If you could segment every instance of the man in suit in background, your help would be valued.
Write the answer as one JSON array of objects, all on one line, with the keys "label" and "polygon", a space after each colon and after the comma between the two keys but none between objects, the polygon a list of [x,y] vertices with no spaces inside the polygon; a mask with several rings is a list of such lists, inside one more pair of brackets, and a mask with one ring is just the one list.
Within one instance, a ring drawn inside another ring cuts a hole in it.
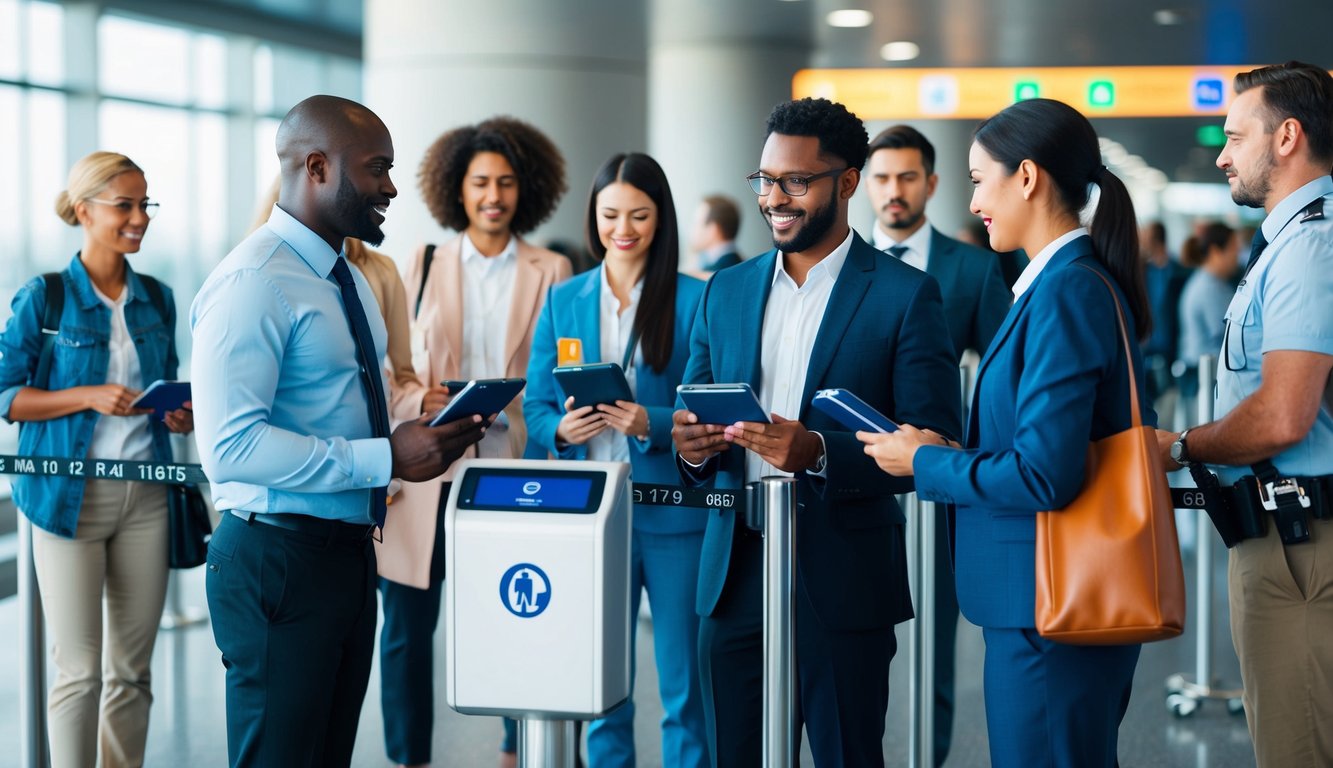
[{"label": "man in suit in background", "polygon": [[[929,225],[924,211],[938,184],[934,147],[918,130],[906,125],[896,125],[881,132],[870,143],[866,189],[877,216],[872,238],[875,247],[934,277],[940,284],[949,334],[958,359],[969,348],[982,357],[1012,304],[1012,295],[1004,279],[998,255],[948,237]],[[949,751],[954,710],[954,677],[956,634],[959,611],[942,508],[937,510],[939,524],[934,558],[936,623],[935,646],[935,765],[942,765]]]},{"label": "man in suit in background", "polygon": [[[795,610],[798,718],[804,724],[816,764],[823,766],[881,766],[890,661],[896,650],[893,626],[912,617],[905,563],[904,518],[892,494],[911,491],[912,482],[879,472],[849,430],[810,406],[815,391],[829,387],[846,387],[891,419],[923,424],[947,436],[960,433],[960,407],[956,389],[939,385],[958,375],[936,280],[870,247],[849,228],[847,210],[866,160],[867,138],[862,122],[838,103],[809,98],[778,105],[769,117],[759,171],[749,177],[776,249],[716,274],[708,283],[693,329],[685,383],[747,382],[756,392],[772,423],[701,424],[692,412],[674,413],[673,434],[683,481],[731,489],[769,475],[793,475],[797,483]],[[762,542],[734,511],[711,510],[702,551],[697,608],[701,615],[700,662],[713,768],[757,765],[761,757],[762,667]]]},{"label": "man in suit in background", "polygon": [[741,260],[734,241],[739,230],[740,220],[740,210],[734,200],[727,196],[716,194],[704,197],[697,210],[691,236],[690,247],[698,256],[698,268],[694,275],[706,279],[708,275],[721,269],[739,264]]}]

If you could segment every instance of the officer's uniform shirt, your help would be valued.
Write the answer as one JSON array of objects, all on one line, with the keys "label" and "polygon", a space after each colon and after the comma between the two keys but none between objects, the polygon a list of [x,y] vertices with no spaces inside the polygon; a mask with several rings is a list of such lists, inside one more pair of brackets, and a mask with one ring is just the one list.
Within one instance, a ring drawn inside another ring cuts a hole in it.
[{"label": "officer's uniform shirt", "polygon": [[[1260,230],[1269,244],[1241,283],[1228,308],[1215,397],[1215,418],[1219,420],[1260,387],[1263,355],[1271,351],[1308,351],[1333,356],[1333,179],[1325,175],[1298,189],[1277,205],[1265,219]],[[1326,383],[1325,396],[1314,425],[1304,439],[1271,460],[1280,473],[1291,476],[1315,476],[1333,473],[1333,415]],[[1249,467],[1213,466],[1225,484],[1253,473]],[[1322,197],[1322,211],[1311,212],[1311,204]]]}]

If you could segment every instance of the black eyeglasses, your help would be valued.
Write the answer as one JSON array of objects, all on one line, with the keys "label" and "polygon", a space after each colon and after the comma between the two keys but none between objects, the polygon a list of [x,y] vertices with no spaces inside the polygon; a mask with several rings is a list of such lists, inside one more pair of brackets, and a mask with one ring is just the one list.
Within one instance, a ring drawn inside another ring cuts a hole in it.
[{"label": "black eyeglasses", "polygon": [[758,195],[768,195],[776,183],[786,195],[796,197],[807,194],[811,182],[824,178],[836,176],[847,170],[848,166],[808,176],[791,175],[775,178],[767,175],[760,171],[750,174],[746,178],[754,192]]}]

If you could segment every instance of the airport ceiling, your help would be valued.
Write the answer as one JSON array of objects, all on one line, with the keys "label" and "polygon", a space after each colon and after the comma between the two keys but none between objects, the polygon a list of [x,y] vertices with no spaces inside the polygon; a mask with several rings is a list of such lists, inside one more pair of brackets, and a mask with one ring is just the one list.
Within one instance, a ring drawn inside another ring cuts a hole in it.
[{"label": "airport ceiling", "polygon": [[[1332,68],[1333,0],[894,0],[643,0],[658,3],[657,15],[678,3],[684,8],[735,3],[735,8],[710,10],[733,21],[767,14],[768,30],[777,19],[809,23],[815,47],[810,64],[820,67],[936,67],[1138,65],[1246,65],[1301,59]],[[265,24],[275,35],[343,53],[360,50],[365,0],[109,0],[107,4],[227,29],[240,24]],[[1098,132],[1115,139],[1175,180],[1218,181],[1212,162],[1217,150],[1197,145],[1196,130],[1213,118],[1098,119]],[[880,50],[890,42],[911,42],[921,50],[911,61],[885,62]],[[844,10],[869,11],[868,25],[857,27],[833,27],[829,22],[831,13]],[[535,0],[568,4],[571,13],[579,13],[580,0]],[[589,5],[604,10],[606,0],[597,0]]]}]

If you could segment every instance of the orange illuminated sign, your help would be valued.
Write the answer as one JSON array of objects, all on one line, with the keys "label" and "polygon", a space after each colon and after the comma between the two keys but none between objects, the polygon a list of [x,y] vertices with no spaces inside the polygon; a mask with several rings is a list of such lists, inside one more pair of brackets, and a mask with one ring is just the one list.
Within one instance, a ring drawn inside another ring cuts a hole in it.
[{"label": "orange illuminated sign", "polygon": [[864,120],[935,119],[979,119],[989,117],[1018,100],[1037,97],[1056,99],[1067,103],[1091,117],[1179,117],[1224,115],[1232,95],[1232,79],[1240,72],[1249,71],[1253,66],[1121,66],[1107,67],[969,68],[935,69],[812,69],[799,71],[793,79],[793,97],[817,96],[840,102]]}]

